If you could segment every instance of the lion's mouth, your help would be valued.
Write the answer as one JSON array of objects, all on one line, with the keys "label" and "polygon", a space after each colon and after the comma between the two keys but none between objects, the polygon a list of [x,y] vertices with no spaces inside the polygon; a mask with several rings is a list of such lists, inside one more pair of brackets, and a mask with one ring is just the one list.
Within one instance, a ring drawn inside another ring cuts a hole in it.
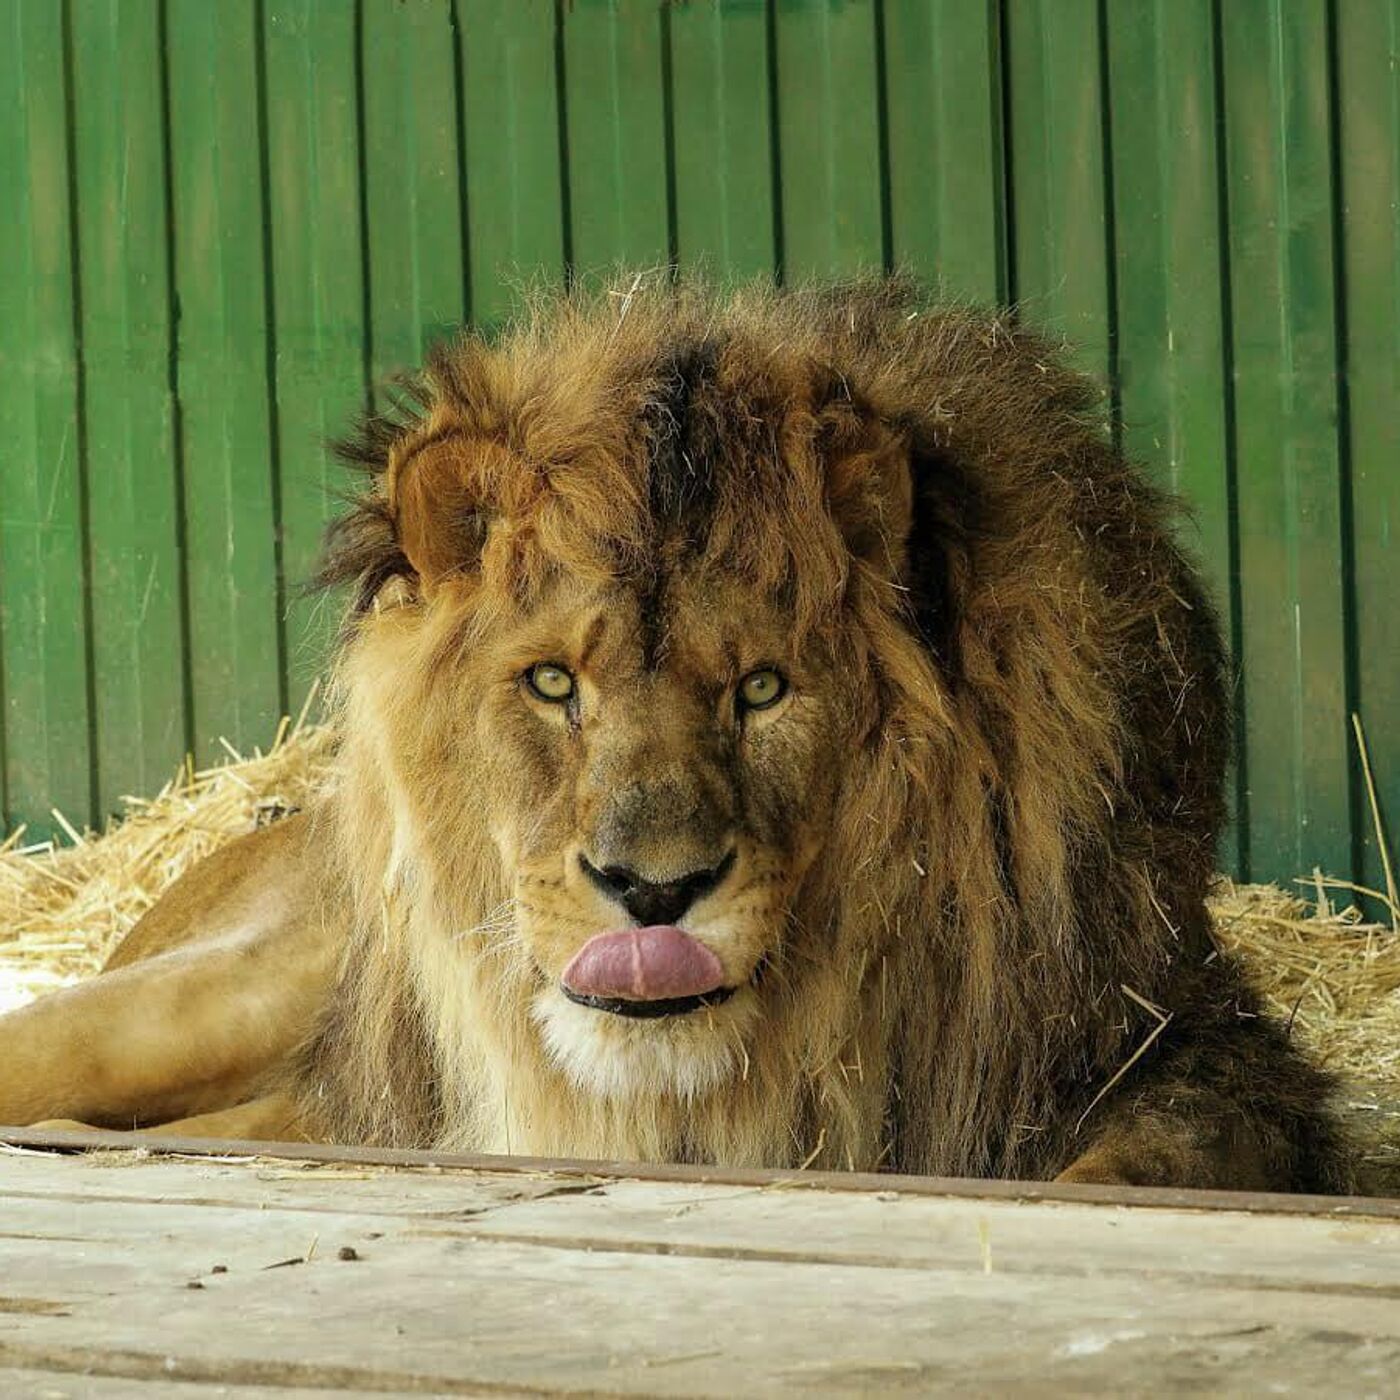
[{"label": "lion's mouth", "polygon": [[681,1015],[718,1004],[731,996],[735,988],[724,985],[722,964],[713,950],[692,935],[673,925],[654,925],[597,934],[580,949],[561,976],[561,988],[566,997],[577,1004],[626,1017],[648,1019]]},{"label": "lion's mouth", "polygon": [[561,990],[569,1000],[577,1004],[616,1015],[636,1019],[651,1019],[682,1015],[704,1008],[717,1006],[728,1000],[736,990],[731,987],[721,987],[705,993],[648,1000],[640,1000],[624,997],[580,993],[561,983]]}]

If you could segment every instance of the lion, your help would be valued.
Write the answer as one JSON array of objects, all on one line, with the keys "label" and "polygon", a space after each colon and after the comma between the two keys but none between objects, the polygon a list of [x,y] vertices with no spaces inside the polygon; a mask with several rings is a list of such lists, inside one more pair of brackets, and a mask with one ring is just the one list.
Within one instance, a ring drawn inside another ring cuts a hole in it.
[{"label": "lion", "polygon": [[676,278],[544,298],[494,340],[472,332],[433,353],[402,403],[341,446],[367,483],[331,534],[320,582],[354,591],[336,670],[336,778],[314,808],[231,845],[186,876],[134,930],[99,977],[0,1019],[0,1117],[491,1153],[1202,1187],[1338,1192],[1350,1181],[1325,1074],[1304,1060],[1213,942],[1204,902],[1221,825],[1231,724],[1220,630],[1200,580],[1172,537],[1173,504],[1111,445],[1095,391],[1047,342],[1003,316],[935,307],[901,278],[722,295]]}]

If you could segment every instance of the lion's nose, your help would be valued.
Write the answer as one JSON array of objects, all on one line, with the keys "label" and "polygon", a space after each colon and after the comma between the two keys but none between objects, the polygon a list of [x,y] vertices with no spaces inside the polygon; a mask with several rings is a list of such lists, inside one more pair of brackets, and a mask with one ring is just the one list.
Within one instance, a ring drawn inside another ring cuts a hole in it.
[{"label": "lion's nose", "polygon": [[601,890],[622,904],[630,916],[643,926],[674,924],[695,902],[718,886],[733,865],[735,855],[732,851],[714,867],[690,873],[662,883],[647,880],[631,867],[608,865],[598,869],[584,856],[580,855],[580,863],[586,875]]}]

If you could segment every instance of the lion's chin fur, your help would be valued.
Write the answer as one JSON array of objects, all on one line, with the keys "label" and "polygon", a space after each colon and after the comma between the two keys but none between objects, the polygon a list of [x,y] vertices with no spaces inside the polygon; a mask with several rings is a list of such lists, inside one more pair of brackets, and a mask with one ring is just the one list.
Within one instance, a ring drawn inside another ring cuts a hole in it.
[{"label": "lion's chin fur", "polygon": [[697,1010],[681,1016],[636,1022],[572,1002],[555,987],[538,994],[531,1011],[550,1058],[578,1091],[607,1099],[630,1100],[667,1096],[686,1101],[697,1099],[742,1072],[748,1056],[743,1046],[759,1016],[757,996],[746,987],[721,1006]]}]

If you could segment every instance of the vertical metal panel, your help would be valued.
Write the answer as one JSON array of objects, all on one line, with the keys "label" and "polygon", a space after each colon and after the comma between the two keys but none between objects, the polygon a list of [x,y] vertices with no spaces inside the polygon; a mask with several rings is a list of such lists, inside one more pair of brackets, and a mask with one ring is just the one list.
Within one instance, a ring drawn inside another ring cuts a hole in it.
[{"label": "vertical metal panel", "polygon": [[454,35],[449,0],[363,0],[365,174],[368,215],[371,367],[376,393],[390,375],[417,367],[428,345],[451,335],[466,314],[466,271],[462,237]]},{"label": "vertical metal panel", "polygon": [[1012,195],[1015,225],[1013,295],[1025,319],[1068,337],[1076,363],[1103,383],[1109,378],[1111,325],[1110,246],[1105,189],[1104,112],[1099,72],[1101,35],[1097,0],[1006,0]]},{"label": "vertical metal panel", "polygon": [[[1400,615],[1397,561],[1400,557],[1400,0],[1340,0],[1337,9],[1337,33],[1341,216],[1345,295],[1347,409],[1355,602],[1354,651],[1357,708],[1362,718],[1393,855],[1400,840]],[[1359,822],[1362,834],[1361,881],[1372,889],[1386,888],[1377,838],[1368,803]]]},{"label": "vertical metal panel", "polygon": [[554,0],[522,0],[504,7],[495,0],[461,0],[469,257],[473,320],[487,326],[505,317],[515,303],[518,283],[542,277],[552,281],[562,276],[565,261],[560,148],[560,116],[556,77],[556,25]]},{"label": "vertical metal panel", "polygon": [[[1239,619],[1234,607],[1229,440],[1222,377],[1227,360],[1222,263],[1217,251],[1221,217],[1212,0],[1120,0],[1107,9],[1117,338],[1115,358],[1125,451],[1152,471],[1163,485],[1191,502],[1192,514],[1182,522],[1183,541],[1204,567],[1224,627],[1233,644],[1238,641]],[[1235,868],[1241,857],[1237,831],[1231,831],[1222,856]]]},{"label": "vertical metal panel", "polygon": [[663,265],[671,256],[666,107],[664,76],[663,9],[655,0],[576,0],[563,9],[571,254],[574,271],[581,275],[601,273],[620,262],[640,267]]},{"label": "vertical metal panel", "polygon": [[28,819],[40,833],[48,829],[48,812],[55,804],[76,823],[88,819],[91,793],[78,372],[75,345],[63,9],[49,0],[12,0],[0,17],[0,182],[5,205],[0,221],[0,654],[6,737],[4,756],[6,808],[12,819]]},{"label": "vertical metal panel", "polygon": [[103,816],[119,810],[122,795],[151,792],[167,779],[187,746],[181,587],[179,504],[170,359],[173,344],[167,243],[166,154],[162,140],[160,22],[157,0],[74,0],[72,7],[78,244],[80,249],[86,438],[89,471],[91,587],[98,811]]},{"label": "vertical metal panel", "polygon": [[1230,574],[1226,427],[1220,379],[1225,360],[1221,263],[1214,251],[1220,227],[1211,0],[1121,0],[1109,10],[1110,93],[1112,128],[1116,284],[1117,358],[1125,447],[1170,489],[1193,498],[1197,549],[1222,592]]},{"label": "vertical metal panel", "polygon": [[774,199],[774,133],[770,85],[769,31],[764,0],[705,0],[677,5],[670,18],[677,255],[683,264],[705,268],[712,276],[740,279],[773,272],[777,256]]},{"label": "vertical metal panel", "polygon": [[240,745],[267,740],[281,710],[280,617],[267,356],[268,345],[259,132],[256,8],[252,0],[170,0],[168,15],[170,125],[178,320],[178,370],[185,491],[194,737],[197,755],[218,754],[218,737]]},{"label": "vertical metal panel", "polygon": [[884,10],[892,243],[895,264],[917,269],[956,296],[990,303],[1007,297],[1002,152],[999,10],[995,3],[978,4],[963,0],[885,0]]},{"label": "vertical metal panel", "polygon": [[286,636],[290,706],[299,708],[307,688],[323,670],[338,618],[333,600],[304,597],[300,588],[313,573],[324,527],[345,484],[325,445],[365,406],[364,292],[354,9],[338,0],[270,0],[264,15],[271,243],[284,570],[288,585]]},{"label": "vertical metal panel", "polygon": [[1333,871],[1351,869],[1351,799],[1349,791],[1341,490],[1338,450],[1329,105],[1327,85],[1327,11],[1323,0],[1268,0],[1264,3],[1222,6],[1223,22],[1240,557],[1244,585],[1240,660],[1245,674],[1247,806],[1240,819],[1247,824],[1251,870],[1268,876],[1304,872],[1314,863]]},{"label": "vertical metal panel", "polygon": [[885,260],[877,13],[872,0],[779,0],[776,18],[784,273],[791,281],[879,268]]}]

